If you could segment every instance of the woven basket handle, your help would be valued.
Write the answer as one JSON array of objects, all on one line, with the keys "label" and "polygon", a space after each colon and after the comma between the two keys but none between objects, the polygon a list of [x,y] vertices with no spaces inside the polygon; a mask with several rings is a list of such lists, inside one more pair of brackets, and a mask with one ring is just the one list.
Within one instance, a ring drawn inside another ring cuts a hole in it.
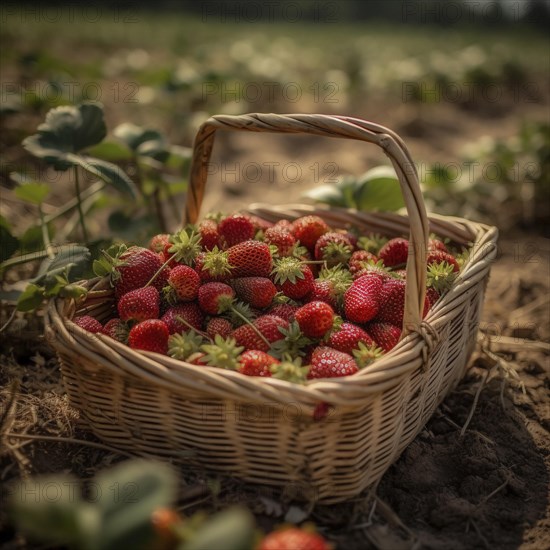
[{"label": "woven basket handle", "polygon": [[213,147],[216,129],[261,132],[307,134],[364,141],[379,145],[390,159],[398,176],[410,223],[410,250],[407,265],[407,278],[403,335],[413,331],[418,331],[421,323],[425,292],[426,276],[426,251],[429,232],[429,224],[415,166],[402,139],[389,129],[371,122],[349,117],[314,114],[248,114],[236,116],[219,115],[211,117],[200,126],[195,139],[190,175],[190,180],[184,216],[184,223],[195,223],[198,218],[207,180],[207,170]]}]

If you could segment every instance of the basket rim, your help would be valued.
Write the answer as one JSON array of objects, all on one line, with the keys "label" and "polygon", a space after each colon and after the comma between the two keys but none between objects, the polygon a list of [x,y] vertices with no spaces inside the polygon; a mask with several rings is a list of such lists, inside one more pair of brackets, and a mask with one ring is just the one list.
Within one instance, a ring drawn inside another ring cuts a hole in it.
[{"label": "basket rim", "polygon": [[[378,393],[396,385],[409,373],[422,366],[423,360],[437,342],[439,329],[452,318],[453,309],[463,301],[468,290],[485,278],[496,253],[497,228],[460,218],[429,214],[430,221],[440,230],[446,226],[468,232],[475,232],[471,253],[451,290],[440,299],[420,326],[411,331],[389,352],[367,367],[348,377],[309,380],[301,385],[269,377],[251,377],[235,372],[210,366],[197,366],[153,352],[137,351],[105,335],[89,333],[73,323],[72,318],[79,308],[73,299],[54,298],[49,302],[45,318],[47,336],[51,345],[79,355],[85,351],[104,367],[135,374],[149,380],[157,374],[157,384],[183,390],[208,391],[210,397],[230,398],[240,396],[251,402],[265,402],[266,398],[281,403],[296,402],[310,410],[320,402],[354,408],[363,400],[365,395]],[[305,211],[328,215],[335,213],[362,219],[398,220],[406,226],[407,216],[384,213],[365,213],[338,207],[320,208],[309,205],[290,205],[291,213],[282,206],[251,205],[249,210],[256,214],[266,209],[274,215],[288,218]],[[98,277],[84,282],[84,286],[91,289],[84,303],[91,299],[103,300],[113,294],[106,279]],[[133,370],[128,363],[133,363]]]}]

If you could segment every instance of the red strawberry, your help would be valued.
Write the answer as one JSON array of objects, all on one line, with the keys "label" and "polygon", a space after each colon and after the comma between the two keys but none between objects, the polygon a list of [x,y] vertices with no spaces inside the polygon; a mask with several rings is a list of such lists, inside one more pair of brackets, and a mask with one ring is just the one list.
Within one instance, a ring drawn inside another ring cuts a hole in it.
[{"label": "red strawberry", "polygon": [[282,318],[290,323],[294,320],[296,311],[299,309],[299,306],[286,303],[277,304],[270,308],[268,312],[270,315],[274,315]]},{"label": "red strawberry", "polygon": [[428,244],[428,251],[431,251],[440,250],[444,252],[448,252],[448,250],[446,246],[441,240],[433,238],[434,239],[429,239]]},{"label": "red strawberry", "polygon": [[198,305],[194,302],[190,302],[188,303],[180,304],[170,308],[164,314],[161,319],[168,327],[170,334],[186,332],[190,330],[190,326],[200,331],[204,319],[204,315]]},{"label": "red strawberry", "polygon": [[301,330],[306,337],[315,338],[321,338],[332,328],[334,321],[334,311],[331,306],[324,302],[320,301],[312,301],[299,308],[296,312],[295,317]]},{"label": "red strawberry", "polygon": [[247,324],[241,326],[233,331],[232,336],[236,339],[238,346],[243,346],[247,350],[257,350],[267,352],[270,348],[265,341],[257,334],[256,330],[260,332],[266,340],[270,343],[283,339],[284,335],[279,331],[279,327],[288,328],[289,323],[282,318],[272,315],[263,315],[255,320],[253,324],[256,329]]},{"label": "red strawberry", "polygon": [[426,299],[425,306],[423,314],[423,317],[425,317],[429,311],[435,304],[438,301],[440,297],[439,293],[433,288],[431,287],[427,289],[426,294]]},{"label": "red strawberry", "polygon": [[113,318],[106,323],[103,328],[102,333],[118,341],[125,343],[127,342],[129,330],[128,324],[119,318]]},{"label": "red strawberry", "polygon": [[[115,286],[115,296],[119,298],[128,292],[135,289],[144,287],[163,265],[159,255],[150,250],[139,247],[131,247],[128,251],[122,254],[119,259],[121,263],[114,268],[117,274],[113,278]],[[166,284],[168,270],[164,269],[156,278],[152,285],[159,290],[163,288]]]},{"label": "red strawberry", "polygon": [[240,365],[238,371],[242,374],[250,376],[254,376],[271,377],[271,372],[270,368],[272,365],[280,363],[280,361],[262,351],[256,350],[248,350],[243,352],[239,359]]},{"label": "red strawberry", "polygon": [[216,315],[228,309],[235,297],[235,291],[227,284],[219,282],[211,282],[203,285],[199,288],[198,295],[199,307],[205,312],[211,315]]},{"label": "red strawberry", "polygon": [[207,322],[206,332],[209,338],[213,340],[218,334],[224,338],[228,338],[233,330],[233,327],[230,321],[224,318],[220,317],[213,317]]},{"label": "red strawberry", "polygon": [[311,366],[307,378],[310,379],[340,377],[350,375],[357,372],[358,368],[352,356],[327,346],[319,346],[313,352],[311,359]]},{"label": "red strawberry", "polygon": [[141,350],[151,351],[163,354],[167,354],[168,345],[169,331],[167,326],[163,321],[156,319],[147,319],[134,326],[130,331],[128,339],[128,344],[131,348]]},{"label": "red strawberry", "polygon": [[382,281],[382,277],[377,274],[369,274],[356,279],[344,295],[344,305],[345,315],[348,320],[357,323],[364,323],[374,318],[378,312],[379,308],[379,304],[378,297],[383,285]]},{"label": "red strawberry", "polygon": [[143,321],[147,319],[155,319],[159,317],[160,309],[160,300],[158,290],[152,286],[133,290],[123,295],[118,302],[117,307],[120,319],[124,321]]},{"label": "red strawberry", "polygon": [[274,224],[257,216],[251,214],[247,214],[248,217],[252,223],[254,227],[255,231],[264,231],[271,227],[273,227]]},{"label": "red strawberry", "polygon": [[376,344],[386,352],[389,352],[398,342],[401,335],[401,328],[388,323],[378,322],[371,322],[365,327],[374,340]]},{"label": "red strawberry", "polygon": [[253,276],[264,277],[269,277],[272,267],[272,259],[269,245],[260,241],[248,240],[231,247],[228,251],[228,260],[232,268],[233,277],[249,277]]},{"label": "red strawberry", "polygon": [[337,296],[335,292],[334,286],[334,282],[329,280],[324,280],[314,279],[313,286],[311,292],[307,298],[312,301],[321,301],[326,303],[336,310],[338,306],[337,300]]},{"label": "red strawberry", "polygon": [[300,241],[301,244],[313,252],[316,243],[320,236],[328,232],[330,229],[324,220],[318,216],[314,215],[310,215],[298,218],[292,223],[292,228],[291,230],[295,238]]},{"label": "red strawberry", "polygon": [[331,546],[318,534],[309,532],[295,527],[292,527],[272,532],[263,539],[259,545],[258,550],[330,550]]},{"label": "red strawberry", "polygon": [[390,279],[385,282],[380,292],[379,298],[380,308],[376,317],[376,320],[381,322],[390,323],[396,326],[401,327],[403,323],[403,319],[405,306],[405,288],[406,284],[404,280],[400,279]]},{"label": "red strawberry", "polygon": [[152,252],[160,253],[164,251],[166,246],[169,242],[170,234],[158,234],[153,236],[150,241],[148,246],[149,250],[154,251]]},{"label": "red strawberry", "polygon": [[92,333],[98,333],[103,332],[103,327],[99,321],[92,317],[88,315],[76,317],[72,320],[76,325],[85,330]]},{"label": "red strawberry", "polygon": [[196,299],[200,283],[200,278],[197,272],[192,268],[186,265],[176,265],[170,272],[168,279],[169,288],[173,289],[176,296],[179,301],[186,302]]},{"label": "red strawberry", "polygon": [[392,267],[401,264],[406,264],[408,256],[409,240],[402,238],[394,238],[387,242],[380,250],[378,256],[384,263],[385,267]]},{"label": "red strawberry", "polygon": [[450,254],[441,250],[435,250],[428,253],[427,260],[427,266],[438,263],[445,262],[453,266],[454,273],[460,271],[460,267],[456,259]]},{"label": "red strawberry", "polygon": [[339,351],[352,355],[353,351],[358,348],[359,342],[363,342],[368,346],[372,345],[374,342],[367,332],[360,327],[352,323],[344,322],[339,328],[339,329],[332,332],[327,343],[331,347]]},{"label": "red strawberry", "polygon": [[365,267],[370,262],[375,263],[379,260],[374,254],[365,250],[356,250],[351,256],[348,263],[350,272],[354,274],[358,272]]},{"label": "red strawberry", "polygon": [[242,242],[252,239],[255,233],[255,228],[249,217],[241,214],[233,214],[221,220],[218,226],[218,231],[220,238],[220,242],[223,248],[228,248]]},{"label": "red strawberry", "polygon": [[312,272],[308,265],[293,257],[285,257],[277,260],[273,272],[276,288],[286,296],[295,300],[300,300],[312,292],[314,278]]},{"label": "red strawberry", "polygon": [[289,230],[278,226],[275,226],[265,230],[264,237],[265,242],[270,245],[276,246],[280,257],[289,256],[291,255],[296,244],[296,239]]},{"label": "red strawberry", "polygon": [[218,227],[217,223],[213,220],[209,219],[205,219],[198,224],[198,229],[201,239],[200,243],[203,249],[208,250],[212,250],[215,246],[219,246],[219,236]]},{"label": "red strawberry", "polygon": [[231,283],[236,292],[237,296],[252,307],[262,309],[268,307],[272,302],[277,290],[274,284],[270,279],[262,277],[245,277],[232,280]]},{"label": "red strawberry", "polygon": [[316,260],[325,260],[329,268],[339,264],[343,264],[347,263],[351,256],[353,251],[353,247],[348,237],[343,234],[334,232],[328,232],[319,237],[319,238],[316,242],[314,252],[314,256]]}]

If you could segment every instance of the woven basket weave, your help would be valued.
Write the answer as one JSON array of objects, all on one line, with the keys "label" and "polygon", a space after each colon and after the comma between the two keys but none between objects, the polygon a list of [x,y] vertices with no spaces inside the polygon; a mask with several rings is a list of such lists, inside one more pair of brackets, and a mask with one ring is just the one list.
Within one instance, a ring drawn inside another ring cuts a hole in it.
[{"label": "woven basket weave", "polygon": [[[463,375],[475,343],[480,312],[491,263],[496,254],[497,229],[463,219],[426,215],[415,167],[402,140],[386,128],[359,119],[322,115],[252,115],[212,117],[200,128],[195,141],[185,221],[196,222],[205,188],[207,169],[216,130],[221,129],[267,132],[301,133],[366,141],[380,146],[392,162],[398,176],[407,209],[408,216],[299,205],[285,206],[252,205],[247,211],[268,220],[292,219],[305,214],[317,214],[334,226],[353,225],[365,232],[377,232],[391,236],[409,234],[410,242],[403,337],[391,352],[356,374],[349,377],[309,381],[303,386],[276,379],[251,377],[212,367],[200,367],[150,352],[137,352],[107,336],[90,334],[70,322],[75,315],[89,314],[103,321],[115,314],[114,292],[105,278],[86,282],[89,292],[84,303],[58,299],[50,302],[46,318],[46,336],[58,355],[67,393],[94,434],[111,445],[138,455],[164,457],[176,462],[234,476],[255,483],[288,488],[294,486],[316,502],[331,503],[345,500],[376,484],[433,413],[437,406]],[[424,302],[426,270],[426,247],[429,231],[470,247],[470,255],[452,289],[433,308],[422,322],[421,307]],[[314,421],[313,412],[320,402],[332,405],[326,418]]]}]

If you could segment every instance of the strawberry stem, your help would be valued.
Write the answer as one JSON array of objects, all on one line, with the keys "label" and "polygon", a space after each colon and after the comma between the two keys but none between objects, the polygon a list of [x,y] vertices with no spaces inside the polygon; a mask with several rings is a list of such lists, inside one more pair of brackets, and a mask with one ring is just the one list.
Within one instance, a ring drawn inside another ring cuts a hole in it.
[{"label": "strawberry stem", "polygon": [[168,258],[154,274],[144,287],[146,287],[150,286],[161,272],[166,268],[173,258],[171,257],[169,258]]},{"label": "strawberry stem", "polygon": [[243,315],[235,308],[231,306],[230,310],[239,318],[252,328],[268,347],[271,347],[271,344],[253,323],[252,323]]},{"label": "strawberry stem", "polygon": [[191,330],[195,332],[209,341],[212,342],[212,339],[204,332],[198,329],[192,325],[181,316],[177,315],[176,320],[180,322],[186,326]]}]

